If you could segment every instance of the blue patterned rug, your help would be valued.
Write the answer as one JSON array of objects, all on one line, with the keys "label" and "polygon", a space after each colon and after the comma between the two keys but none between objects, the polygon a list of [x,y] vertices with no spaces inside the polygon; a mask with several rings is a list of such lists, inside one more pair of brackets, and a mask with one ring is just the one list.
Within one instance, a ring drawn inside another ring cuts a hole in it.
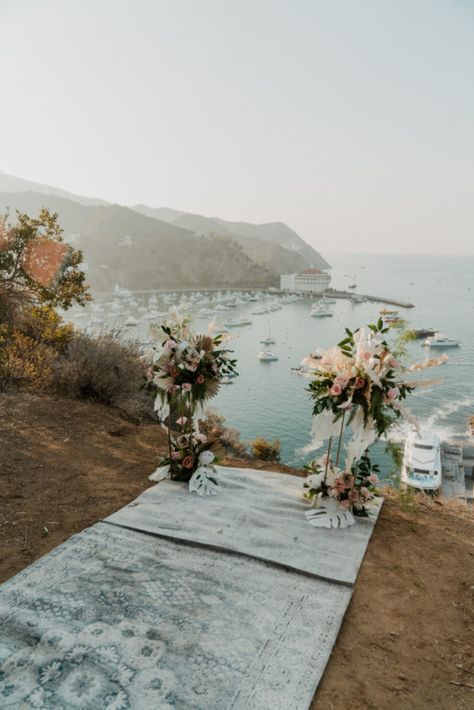
[{"label": "blue patterned rug", "polygon": [[24,709],[139,710],[299,710],[308,707],[335,641],[352,590],[349,586],[329,583],[248,557],[191,546],[100,522],[71,539],[0,587],[0,708]]}]

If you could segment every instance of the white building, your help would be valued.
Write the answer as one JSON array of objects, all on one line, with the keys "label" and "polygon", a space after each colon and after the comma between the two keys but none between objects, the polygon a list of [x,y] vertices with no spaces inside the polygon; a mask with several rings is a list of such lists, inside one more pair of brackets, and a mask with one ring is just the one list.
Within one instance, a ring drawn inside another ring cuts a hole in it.
[{"label": "white building", "polygon": [[283,290],[300,292],[316,294],[321,293],[328,289],[331,276],[327,273],[318,269],[308,269],[298,274],[282,274],[280,277],[280,289]]}]

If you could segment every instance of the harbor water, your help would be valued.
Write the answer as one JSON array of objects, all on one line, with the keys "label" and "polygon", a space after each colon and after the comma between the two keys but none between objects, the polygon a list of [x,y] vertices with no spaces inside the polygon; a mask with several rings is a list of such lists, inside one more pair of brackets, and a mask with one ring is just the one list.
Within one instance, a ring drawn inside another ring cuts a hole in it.
[{"label": "harbor water", "polygon": [[[307,392],[308,381],[293,371],[308,353],[332,346],[344,336],[344,327],[353,329],[377,320],[382,304],[368,302],[356,303],[348,299],[338,300],[332,307],[333,317],[310,318],[312,299],[305,299],[290,303],[282,302],[280,296],[268,296],[260,302],[247,301],[224,311],[218,310],[211,315],[199,316],[200,304],[197,294],[189,309],[196,330],[204,332],[210,320],[214,319],[218,327],[230,319],[252,320],[251,324],[230,329],[232,336],[230,344],[238,361],[239,377],[222,388],[210,405],[225,417],[227,425],[238,428],[244,441],[249,441],[257,436],[281,441],[281,461],[299,467],[309,458],[300,452],[310,439],[312,404]],[[354,292],[414,303],[413,309],[399,309],[399,315],[406,320],[409,328],[434,328],[459,341],[460,347],[441,351],[424,348],[420,341],[409,343],[406,365],[446,352],[450,359],[445,365],[423,372],[418,379],[437,381],[426,387],[420,388],[410,397],[409,406],[423,426],[437,432],[442,439],[466,436],[468,417],[474,413],[474,257],[357,255],[327,255],[331,265],[331,288],[344,289],[355,283]],[[143,317],[151,294],[134,293],[136,304],[117,317],[107,309],[113,296],[98,298],[96,307],[105,327],[122,327],[127,316],[137,317],[139,325],[122,329],[122,336],[149,342],[150,319]],[[379,445],[374,455],[382,467],[383,476],[388,476],[394,466]],[[279,359],[271,362],[260,362],[257,357],[260,350],[271,350]],[[157,292],[157,311],[171,308]],[[276,343],[265,346],[259,342],[271,333]],[[271,304],[280,305],[280,309],[260,314],[253,311],[266,310]],[[82,319],[82,326],[91,321],[87,316]],[[402,430],[395,433],[395,437],[403,438]]]}]

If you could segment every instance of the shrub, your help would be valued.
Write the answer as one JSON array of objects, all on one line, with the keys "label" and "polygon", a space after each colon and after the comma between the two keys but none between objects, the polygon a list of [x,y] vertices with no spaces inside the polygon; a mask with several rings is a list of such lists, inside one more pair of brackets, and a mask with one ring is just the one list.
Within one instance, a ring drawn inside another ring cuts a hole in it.
[{"label": "shrub", "polygon": [[202,433],[206,435],[210,444],[222,447],[226,456],[234,456],[238,458],[248,458],[248,453],[245,445],[240,439],[240,432],[234,428],[225,427],[225,418],[212,409],[206,410],[206,418],[200,421],[200,429]]},{"label": "shrub", "polygon": [[267,461],[279,461],[281,445],[280,441],[276,439],[272,442],[270,442],[261,437],[256,437],[251,443],[251,450],[253,457],[259,459]]},{"label": "shrub", "polygon": [[113,333],[104,333],[94,337],[83,333],[76,333],[68,344],[63,357],[58,361],[55,369],[54,382],[56,389],[60,392],[74,398],[90,399],[106,404],[116,406],[132,416],[140,418],[153,416],[152,403],[148,395],[140,390],[146,366],[137,343],[119,341]]}]

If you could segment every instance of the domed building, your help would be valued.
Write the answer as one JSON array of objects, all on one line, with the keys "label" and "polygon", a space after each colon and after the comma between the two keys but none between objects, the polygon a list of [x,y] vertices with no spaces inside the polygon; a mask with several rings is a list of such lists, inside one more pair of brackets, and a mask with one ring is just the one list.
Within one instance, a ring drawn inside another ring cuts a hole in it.
[{"label": "domed building", "polygon": [[326,291],[329,287],[331,278],[328,273],[319,269],[311,268],[297,274],[282,274],[280,278],[280,286],[281,290],[314,294],[318,294]]}]

